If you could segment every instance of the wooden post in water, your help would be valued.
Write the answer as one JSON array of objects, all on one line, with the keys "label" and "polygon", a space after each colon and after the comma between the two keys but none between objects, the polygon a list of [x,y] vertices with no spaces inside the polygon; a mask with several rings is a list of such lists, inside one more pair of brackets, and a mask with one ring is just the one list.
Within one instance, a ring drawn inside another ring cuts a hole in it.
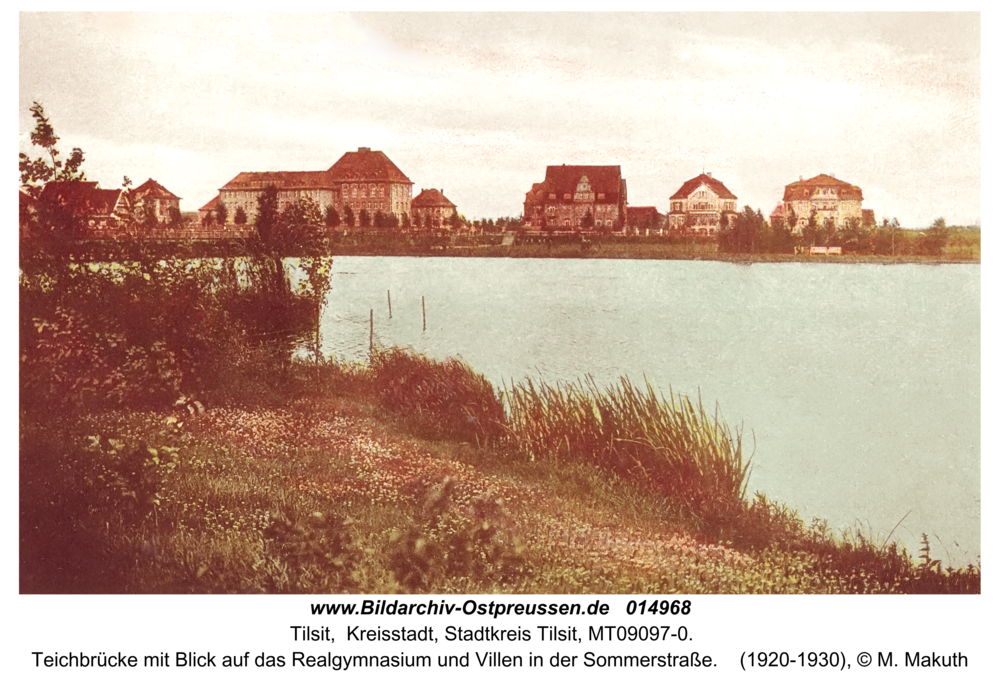
[{"label": "wooden post in water", "polygon": [[390,320],[392,318],[391,299],[391,295],[389,290],[387,288],[387,294],[388,308],[389,316]]},{"label": "wooden post in water", "polygon": [[370,309],[370,355],[373,351],[374,347],[374,341],[373,332],[374,328],[373,317],[373,309]]},{"label": "wooden post in water", "polygon": [[423,330],[426,331],[426,317],[425,300],[423,295],[421,299],[422,303],[423,326]]}]

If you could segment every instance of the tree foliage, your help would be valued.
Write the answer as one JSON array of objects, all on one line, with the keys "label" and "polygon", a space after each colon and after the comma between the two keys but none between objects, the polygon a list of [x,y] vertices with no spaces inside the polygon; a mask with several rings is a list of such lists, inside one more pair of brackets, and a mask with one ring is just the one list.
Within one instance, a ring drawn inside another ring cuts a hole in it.
[{"label": "tree foliage", "polygon": [[754,211],[750,206],[745,206],[743,211],[730,220],[719,232],[718,237],[719,250],[728,253],[753,253],[764,250],[767,224],[760,210]]},{"label": "tree foliage", "polygon": [[37,199],[46,183],[53,181],[64,181],[85,180],[86,176],[81,167],[84,161],[84,152],[79,148],[74,148],[67,159],[63,160],[57,146],[59,139],[41,104],[35,101],[30,109],[36,124],[30,136],[32,144],[45,150],[46,156],[33,158],[24,153],[19,153],[20,184],[33,197]]}]

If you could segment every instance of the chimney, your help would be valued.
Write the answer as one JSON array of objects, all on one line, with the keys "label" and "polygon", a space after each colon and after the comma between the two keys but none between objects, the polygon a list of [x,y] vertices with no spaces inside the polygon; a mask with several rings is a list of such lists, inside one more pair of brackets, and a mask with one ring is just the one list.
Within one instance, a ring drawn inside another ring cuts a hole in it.
[{"label": "chimney", "polygon": [[707,172],[707,174],[706,175],[710,178],[712,178],[712,172]]},{"label": "chimney", "polygon": [[800,174],[799,180],[801,183],[804,179],[805,178],[801,175]]},{"label": "chimney", "polygon": [[358,152],[369,152],[371,151],[370,147],[359,147],[358,150]]}]

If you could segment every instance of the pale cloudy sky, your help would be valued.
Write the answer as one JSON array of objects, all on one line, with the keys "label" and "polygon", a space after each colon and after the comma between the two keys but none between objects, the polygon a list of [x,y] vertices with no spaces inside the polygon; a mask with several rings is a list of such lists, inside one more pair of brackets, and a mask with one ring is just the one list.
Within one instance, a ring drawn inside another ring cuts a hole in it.
[{"label": "pale cloudy sky", "polygon": [[344,152],[363,146],[383,150],[419,188],[440,187],[468,218],[521,214],[525,193],[550,164],[620,164],[633,205],[655,205],[665,213],[670,195],[686,180],[706,170],[724,182],[740,201],[769,214],[789,182],[825,172],[859,186],[879,218],[897,216],[906,227],[925,227],[938,215],[956,225],[980,220],[981,110],[980,21],[979,14],[145,14],[21,13],[19,19],[19,129],[23,151],[33,123],[28,110],[33,101],[43,102],[64,149],[84,148],[88,178],[115,188],[127,174],[138,184],[152,176],[181,197],[184,211],[196,210],[240,171],[328,169]]}]

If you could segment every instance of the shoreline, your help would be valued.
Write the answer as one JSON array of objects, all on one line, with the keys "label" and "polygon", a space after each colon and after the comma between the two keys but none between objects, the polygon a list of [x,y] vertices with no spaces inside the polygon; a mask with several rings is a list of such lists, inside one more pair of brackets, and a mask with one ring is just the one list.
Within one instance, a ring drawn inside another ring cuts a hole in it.
[{"label": "shoreline", "polygon": [[[837,256],[797,254],[725,254],[707,249],[691,251],[660,243],[529,244],[517,245],[392,244],[379,247],[361,243],[328,242],[314,247],[289,250],[287,257],[321,256],[510,259],[578,259],[688,261],[713,261],[743,265],[788,263],[897,265],[904,264],[943,265],[981,265],[981,258],[913,255],[896,256],[849,254]],[[103,261],[175,258],[224,258],[244,256],[250,253],[244,240],[155,241],[125,242],[116,241],[90,241],[76,245],[73,253],[76,261]],[[30,261],[35,258],[48,259],[45,254],[35,255],[24,250],[22,245],[21,259]]]}]

